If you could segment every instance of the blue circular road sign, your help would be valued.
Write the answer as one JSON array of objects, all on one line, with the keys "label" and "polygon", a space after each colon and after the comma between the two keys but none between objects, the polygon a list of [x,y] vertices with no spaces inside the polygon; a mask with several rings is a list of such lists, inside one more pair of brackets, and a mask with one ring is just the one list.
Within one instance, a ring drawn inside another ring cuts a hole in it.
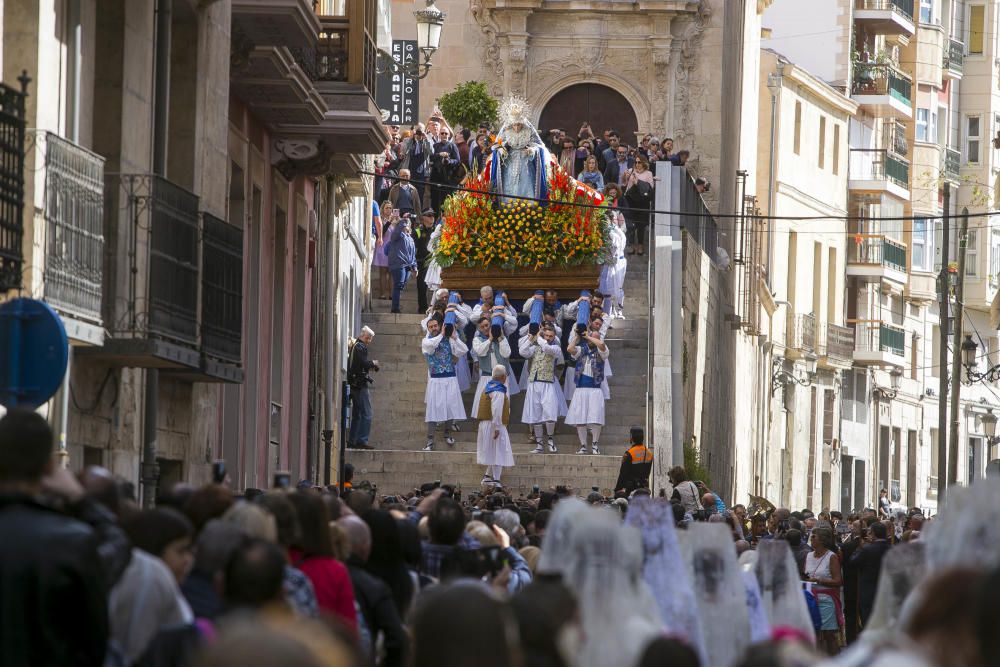
[{"label": "blue circular road sign", "polygon": [[9,409],[15,407],[36,408],[48,401],[56,392],[64,379],[68,362],[68,339],[64,325],[59,315],[47,304],[36,299],[17,298],[0,305],[0,404]]}]

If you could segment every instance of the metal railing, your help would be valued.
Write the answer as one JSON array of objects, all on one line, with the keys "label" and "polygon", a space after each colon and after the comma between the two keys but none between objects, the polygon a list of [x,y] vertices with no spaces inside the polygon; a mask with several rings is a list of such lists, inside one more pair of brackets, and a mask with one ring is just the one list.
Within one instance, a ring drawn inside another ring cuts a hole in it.
[{"label": "metal railing", "polygon": [[377,7],[373,0],[347,0],[343,5],[346,15],[320,16],[321,29],[314,54],[315,65],[306,68],[314,80],[344,82],[362,85],[374,96],[376,88],[376,65],[378,54],[376,39]]},{"label": "metal railing", "polygon": [[854,348],[854,330],[849,327],[828,323],[827,324],[821,352],[830,359],[847,362],[851,361]]},{"label": "metal railing", "polygon": [[912,83],[909,77],[889,64],[869,63],[856,63],[852,86],[852,95],[887,95],[903,103],[907,106],[911,105]]},{"label": "metal railing", "polygon": [[887,180],[904,189],[909,189],[909,166],[908,162],[891,154],[884,149],[850,149],[849,156],[849,179],[854,180],[881,181]]},{"label": "metal railing", "polygon": [[0,292],[20,287],[22,283],[23,251],[24,159],[26,126],[25,103],[29,79],[24,72],[20,78],[20,91],[0,83]]},{"label": "metal railing", "polygon": [[[122,214],[121,231],[129,235],[130,246],[124,273],[128,275],[127,293],[120,296],[111,291],[112,303],[105,302],[105,323],[113,335],[156,336],[190,345],[198,344],[199,253],[201,245],[197,196],[160,176],[145,174],[113,174],[107,181],[108,189],[114,188],[114,198]],[[114,313],[115,308],[124,299],[125,314]],[[116,222],[113,218],[109,223],[115,229]],[[112,257],[111,262],[121,261]]]},{"label": "metal railing", "polygon": [[894,325],[879,321],[860,321],[855,324],[855,351],[876,352],[885,352],[901,357],[905,355],[905,329]]},{"label": "metal railing", "polygon": [[906,256],[907,246],[883,235],[873,234],[857,234],[848,242],[848,264],[861,264],[880,265],[895,269],[901,272],[906,272]]},{"label": "metal railing", "polygon": [[209,214],[203,214],[202,328],[202,349],[207,355],[234,362],[241,362],[243,262],[243,230]]},{"label": "metal railing", "polygon": [[856,0],[855,4],[855,8],[859,10],[887,10],[896,12],[901,14],[912,21],[914,17],[914,0]]},{"label": "metal railing", "polygon": [[46,301],[61,311],[99,324],[101,320],[101,305],[104,255],[104,158],[53,133],[40,130],[33,132],[36,143],[44,152],[44,208],[42,213],[46,227],[44,279],[44,296]]},{"label": "metal railing", "polygon": [[964,56],[964,43],[954,39],[949,39],[949,43],[944,51],[943,58],[943,67],[952,72],[960,74],[963,72]]},{"label": "metal railing", "polygon": [[787,347],[791,349],[801,350],[807,352],[813,352],[816,348],[816,332],[815,315],[811,313],[806,314],[797,314],[790,318],[787,329],[786,340]]},{"label": "metal railing", "polygon": [[906,137],[906,126],[897,120],[893,119],[887,119],[883,125],[882,147],[886,149],[890,154],[894,154],[902,158],[907,158],[909,146]]},{"label": "metal railing", "polygon": [[960,177],[961,152],[947,147],[942,149],[941,154],[941,170],[948,181],[958,181]]}]

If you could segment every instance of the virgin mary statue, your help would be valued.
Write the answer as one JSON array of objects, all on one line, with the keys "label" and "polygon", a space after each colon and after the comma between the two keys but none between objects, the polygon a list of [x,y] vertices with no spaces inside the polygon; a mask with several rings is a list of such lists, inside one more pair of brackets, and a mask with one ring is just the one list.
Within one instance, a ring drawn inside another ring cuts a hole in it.
[{"label": "virgin mary statue", "polygon": [[501,199],[505,203],[516,201],[518,197],[541,200],[548,200],[548,170],[551,160],[551,156],[528,118],[529,109],[525,100],[511,96],[500,105],[501,128],[486,167],[492,192],[509,196]]}]

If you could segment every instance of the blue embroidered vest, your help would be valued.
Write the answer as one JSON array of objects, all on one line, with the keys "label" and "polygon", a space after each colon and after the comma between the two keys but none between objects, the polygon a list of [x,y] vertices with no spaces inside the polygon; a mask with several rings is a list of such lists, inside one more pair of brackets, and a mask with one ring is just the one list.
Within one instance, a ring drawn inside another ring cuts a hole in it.
[{"label": "blue embroidered vest", "polygon": [[[600,388],[604,379],[604,361],[588,343],[580,342],[579,347],[581,353],[576,362],[575,368],[576,372],[575,377],[576,388]],[[591,375],[584,375],[584,369],[588,359],[592,360],[591,367]]]},{"label": "blue embroidered vest", "polygon": [[433,353],[424,355],[427,361],[431,378],[455,377],[456,375],[454,360],[450,340],[443,339]]},{"label": "blue embroidered vest", "polygon": [[[508,372],[508,377],[512,376],[513,372],[508,359],[504,357],[500,354],[498,341],[493,341],[486,355],[478,357],[481,377],[492,377],[492,373],[493,367],[497,364],[502,364]],[[477,331],[476,336],[480,341],[488,338]]]}]

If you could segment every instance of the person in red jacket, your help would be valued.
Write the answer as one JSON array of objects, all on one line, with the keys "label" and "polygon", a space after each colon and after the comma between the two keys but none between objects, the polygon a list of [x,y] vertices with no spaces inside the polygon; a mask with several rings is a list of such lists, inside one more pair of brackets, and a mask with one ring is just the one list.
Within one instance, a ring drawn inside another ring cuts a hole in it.
[{"label": "person in red jacket", "polygon": [[303,572],[310,580],[315,590],[317,602],[321,613],[329,614],[337,618],[353,631],[358,630],[354,602],[354,592],[346,565],[334,558],[327,509],[320,496],[311,491],[289,493],[288,498],[295,508],[298,516],[300,532],[289,551],[290,564]]}]

